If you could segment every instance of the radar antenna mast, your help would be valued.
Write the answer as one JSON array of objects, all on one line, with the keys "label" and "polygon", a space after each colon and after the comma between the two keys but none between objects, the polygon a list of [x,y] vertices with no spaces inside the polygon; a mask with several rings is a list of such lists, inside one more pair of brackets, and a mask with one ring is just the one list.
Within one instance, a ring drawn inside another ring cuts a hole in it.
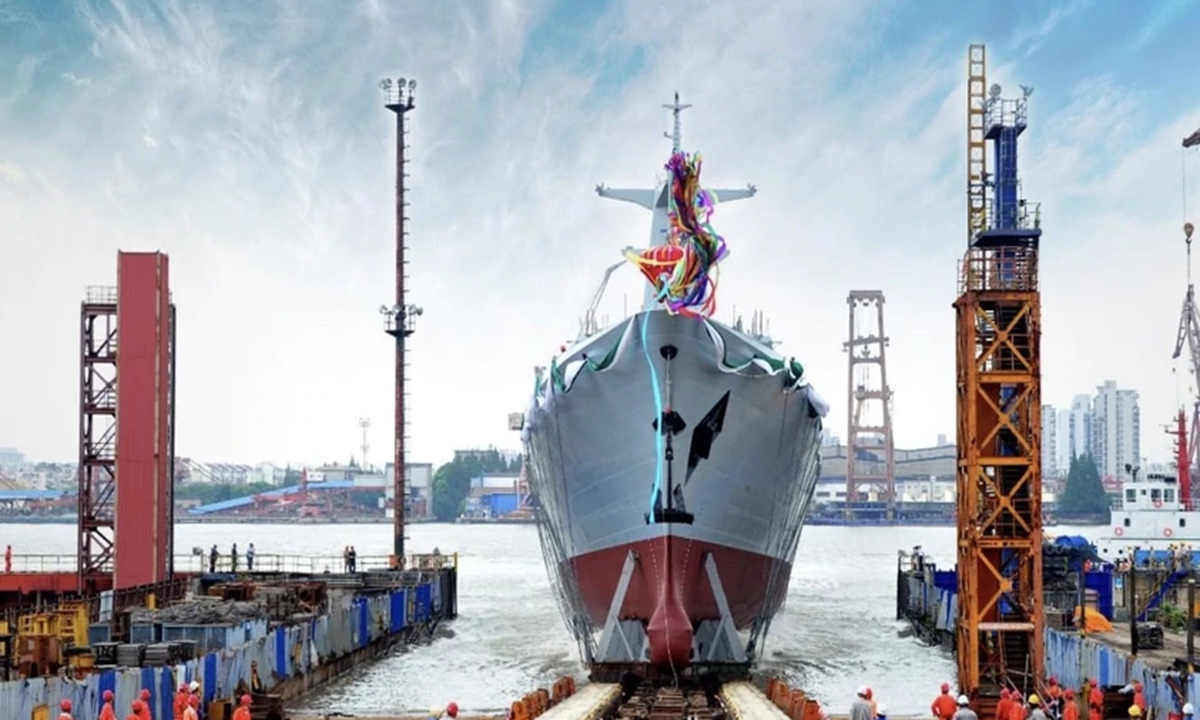
[{"label": "radar antenna mast", "polygon": [[[655,215],[652,221],[649,248],[665,245],[668,239],[670,190],[669,185],[664,181],[653,189],[610,188],[601,183],[594,188],[600,197],[632,203],[649,210]],[[673,111],[673,134],[664,133],[664,137],[672,140],[672,154],[682,152],[680,113],[692,105],[679,103],[679,93],[675,92],[673,104],[662,106]],[[748,185],[742,189],[711,190],[721,204],[752,197],[757,193],[754,185]],[[644,297],[643,310],[654,310],[660,305],[652,287],[647,286]]]}]

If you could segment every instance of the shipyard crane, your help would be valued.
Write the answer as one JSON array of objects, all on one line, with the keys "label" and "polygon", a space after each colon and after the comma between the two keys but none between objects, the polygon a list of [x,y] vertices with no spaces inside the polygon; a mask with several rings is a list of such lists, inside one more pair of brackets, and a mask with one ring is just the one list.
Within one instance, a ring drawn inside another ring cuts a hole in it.
[{"label": "shipyard crane", "polygon": [[[1184,225],[1185,239],[1187,251],[1187,266],[1188,286],[1181,310],[1180,320],[1176,344],[1172,359],[1178,360],[1182,354],[1184,346],[1188,347],[1193,386],[1193,392],[1199,393],[1193,402],[1193,415],[1188,446],[1186,476],[1190,479],[1191,471],[1197,464],[1197,443],[1200,430],[1200,312],[1197,308],[1191,271],[1193,225],[1189,222]],[[1184,147],[1189,147],[1189,141],[1196,138],[1193,144],[1200,143],[1200,129],[1193,136],[1184,140]],[[1190,483],[1193,492],[1195,492],[1195,483]],[[1195,497],[1188,497],[1186,501],[1193,501]],[[1180,467],[1180,476],[1185,474]],[[1184,461],[1182,454],[1178,461]]]},{"label": "shipyard crane", "polygon": [[588,306],[584,316],[580,322],[580,332],[578,337],[580,341],[598,332],[599,328],[596,318],[596,311],[606,289],[608,283],[614,271],[627,264],[625,260],[610,265],[605,271],[602,280],[599,284]]},{"label": "shipyard crane", "polygon": [[983,720],[991,720],[1002,688],[1015,688],[1026,694],[1039,690],[1044,667],[1042,575],[1040,311],[1037,264],[1041,230],[1037,205],[1021,198],[1017,164],[1018,139],[1027,126],[1027,101],[1033,90],[1022,86],[1022,96],[1005,100],[998,85],[987,86],[984,45],[969,46],[967,96],[968,136],[968,248],[960,266],[959,297],[954,304],[957,320],[957,562],[958,604],[956,643],[959,688]]}]

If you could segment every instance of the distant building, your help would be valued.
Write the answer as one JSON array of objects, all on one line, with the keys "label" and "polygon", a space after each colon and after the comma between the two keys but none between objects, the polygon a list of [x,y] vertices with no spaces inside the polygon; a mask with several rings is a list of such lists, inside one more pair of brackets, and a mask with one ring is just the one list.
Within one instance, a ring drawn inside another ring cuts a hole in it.
[{"label": "distant building", "polygon": [[1096,457],[1097,454],[1093,445],[1092,428],[1093,413],[1092,408],[1092,398],[1083,394],[1074,396],[1069,410],[1065,411],[1065,421],[1060,417],[1060,440],[1059,444],[1060,464],[1069,468],[1071,458],[1089,455]]},{"label": "distant building", "polygon": [[1102,477],[1123,480],[1130,478],[1125,466],[1139,467],[1140,463],[1140,414],[1137,391],[1129,389],[1119,389],[1114,381],[1108,380],[1098,388],[1092,407],[1091,432],[1093,455]]},{"label": "distant building", "polygon": [[264,483],[274,485],[281,485],[285,480],[286,474],[286,470],[277,466],[270,462],[261,462],[253,468],[251,475],[251,482],[258,483]]},{"label": "distant building", "polygon": [[1043,405],[1041,409],[1041,443],[1042,475],[1049,477],[1056,477],[1066,472],[1065,468],[1059,463],[1058,444],[1057,412],[1053,405]]},{"label": "distant building", "polygon": [[[406,463],[405,490],[408,496],[405,507],[410,510],[405,516],[417,519],[426,519],[431,513],[432,499],[431,495],[433,468],[432,463]],[[385,485],[384,503],[386,517],[392,518],[395,499],[394,476],[394,463],[387,463],[383,474]]]},{"label": "distant building", "polygon": [[25,463],[25,458],[23,454],[15,448],[5,447],[0,447],[0,470],[4,470],[10,472],[14,472],[22,467]]}]

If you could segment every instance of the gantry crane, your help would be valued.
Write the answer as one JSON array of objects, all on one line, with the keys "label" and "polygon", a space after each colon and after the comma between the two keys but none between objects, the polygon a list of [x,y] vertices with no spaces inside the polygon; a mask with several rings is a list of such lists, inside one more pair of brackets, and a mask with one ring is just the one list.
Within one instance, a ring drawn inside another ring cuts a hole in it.
[{"label": "gantry crane", "polygon": [[[1023,87],[1020,99],[1002,99],[999,85],[986,86],[985,46],[971,45],[968,62],[968,248],[960,268],[959,297],[954,305],[957,319],[957,446],[958,615],[956,644],[960,692],[969,696],[981,718],[992,718],[1001,687],[1015,687],[1026,693],[1034,690],[1043,671],[1041,460],[1040,333],[1040,301],[1037,260],[1041,232],[1038,209],[1021,198],[1017,167],[1017,139],[1027,126],[1027,100],[1033,89]],[[986,143],[992,144],[991,174],[987,170]]]},{"label": "gantry crane", "polygon": [[[1177,359],[1181,356],[1184,346],[1188,346],[1193,389],[1197,395],[1193,402],[1193,414],[1189,440],[1186,446],[1187,451],[1178,455],[1177,462],[1182,463],[1177,470],[1181,479],[1187,477],[1189,493],[1185,501],[1195,505],[1200,490],[1197,483],[1190,482],[1193,469],[1197,467],[1197,449],[1200,439],[1200,316],[1195,301],[1194,286],[1191,274],[1191,250],[1194,227],[1189,221],[1184,227],[1187,255],[1188,287],[1182,307],[1176,345],[1172,358]],[[1199,142],[1200,130],[1183,141],[1185,149]]]}]

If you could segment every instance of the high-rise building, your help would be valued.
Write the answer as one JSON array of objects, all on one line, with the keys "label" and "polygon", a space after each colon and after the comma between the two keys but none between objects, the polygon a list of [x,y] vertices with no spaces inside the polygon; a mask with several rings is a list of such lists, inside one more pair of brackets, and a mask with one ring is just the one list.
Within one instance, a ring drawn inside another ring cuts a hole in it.
[{"label": "high-rise building", "polygon": [[1056,410],[1055,429],[1055,447],[1056,453],[1055,462],[1061,473],[1065,474],[1069,472],[1072,455],[1071,448],[1071,439],[1070,426],[1072,413],[1070,409],[1065,408]]},{"label": "high-rise building", "polygon": [[[1090,453],[1095,459],[1096,453],[1092,443],[1092,402],[1089,396],[1080,394],[1074,397],[1065,423],[1066,441],[1060,444],[1060,452],[1065,451],[1065,464],[1069,471],[1070,459]],[[1100,459],[1096,458],[1098,464]]]},{"label": "high-rise building", "polygon": [[1092,451],[1101,476],[1128,479],[1127,465],[1134,467],[1140,466],[1140,421],[1138,401],[1138,393],[1134,390],[1117,388],[1116,381],[1108,380],[1102,385],[1097,387],[1097,393],[1093,402],[1091,425]]},{"label": "high-rise building", "polygon": [[1057,477],[1067,470],[1059,465],[1057,418],[1056,408],[1052,405],[1043,405],[1041,409],[1041,444],[1042,472],[1045,477]]}]

